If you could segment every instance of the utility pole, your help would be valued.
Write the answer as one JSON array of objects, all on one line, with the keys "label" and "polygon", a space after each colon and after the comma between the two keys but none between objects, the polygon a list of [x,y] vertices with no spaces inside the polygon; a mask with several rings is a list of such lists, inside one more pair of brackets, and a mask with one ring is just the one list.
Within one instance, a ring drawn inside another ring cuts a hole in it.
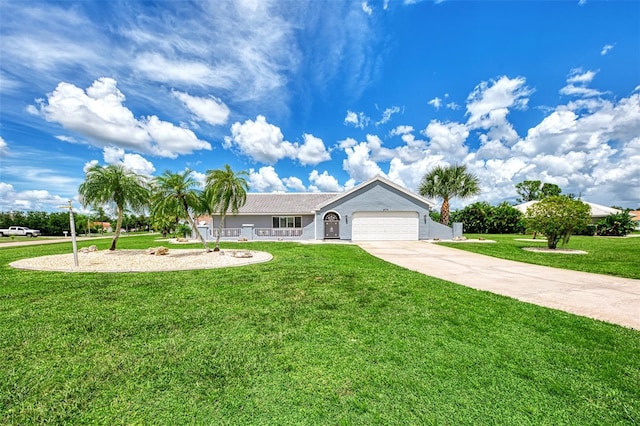
[{"label": "utility pole", "polygon": [[70,221],[70,228],[72,240],[73,255],[74,259],[74,263],[75,267],[79,267],[78,258],[78,254],[76,238],[75,225],[74,217],[73,213],[72,200],[68,200],[68,205],[59,206],[57,208],[68,209],[69,213]]}]

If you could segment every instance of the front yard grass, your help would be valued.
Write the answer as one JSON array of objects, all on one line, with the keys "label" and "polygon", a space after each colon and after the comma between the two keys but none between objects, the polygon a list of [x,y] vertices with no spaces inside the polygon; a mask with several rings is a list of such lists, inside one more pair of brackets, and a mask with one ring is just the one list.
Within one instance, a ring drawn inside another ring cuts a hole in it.
[{"label": "front yard grass", "polygon": [[[381,261],[351,245],[300,245],[293,243],[252,243],[249,248],[271,252],[275,258],[269,263],[236,268],[164,273],[62,273],[12,270],[7,263],[19,258],[69,252],[69,244],[0,249],[0,424],[404,424],[640,424],[640,332],[524,303],[431,278]],[[119,248],[144,248],[154,245],[153,237],[130,237],[119,241]],[[106,250],[109,239],[78,244],[95,244]],[[248,245],[224,244],[222,249]]]},{"label": "front yard grass", "polygon": [[466,238],[473,239],[483,238],[497,243],[439,243],[447,246],[500,258],[552,267],[631,278],[640,279],[640,237],[604,237],[572,236],[566,248],[584,251],[588,254],[572,254],[536,253],[522,250],[523,247],[546,247],[546,239],[543,235],[537,237],[538,242],[520,241],[520,239],[529,239],[532,235],[510,234],[501,235],[491,234],[465,234]]}]

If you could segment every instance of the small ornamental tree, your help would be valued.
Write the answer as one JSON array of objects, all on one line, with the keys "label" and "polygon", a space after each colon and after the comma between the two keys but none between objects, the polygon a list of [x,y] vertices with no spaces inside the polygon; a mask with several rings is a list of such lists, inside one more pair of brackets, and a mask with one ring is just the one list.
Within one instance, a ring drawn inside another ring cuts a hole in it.
[{"label": "small ornamental tree", "polygon": [[556,249],[558,242],[562,241],[562,245],[566,245],[570,237],[575,230],[586,226],[590,221],[590,210],[589,206],[581,201],[572,199],[565,196],[549,196],[531,206],[527,209],[526,218],[527,229],[541,233],[547,237],[547,244],[549,249]]}]

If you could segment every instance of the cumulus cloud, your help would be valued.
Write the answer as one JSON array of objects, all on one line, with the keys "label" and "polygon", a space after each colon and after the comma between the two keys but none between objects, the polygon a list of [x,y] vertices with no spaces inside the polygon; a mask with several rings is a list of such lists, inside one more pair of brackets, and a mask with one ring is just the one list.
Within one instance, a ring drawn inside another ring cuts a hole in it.
[{"label": "cumulus cloud", "polygon": [[343,162],[343,168],[353,180],[361,182],[366,180],[379,174],[383,175],[384,174],[376,161],[371,158],[372,151],[369,142],[361,142],[343,149],[347,157]]},{"label": "cumulus cloud", "polygon": [[178,127],[155,116],[136,118],[130,110],[124,106],[125,96],[117,87],[117,82],[110,78],[99,78],[86,91],[72,84],[64,82],[59,83],[55,90],[47,96],[47,102],[41,101],[39,111],[47,121],[58,123],[68,130],[78,133],[87,138],[92,145],[103,147],[111,145],[163,157],[174,158],[182,154],[189,154],[197,150],[211,150],[211,144],[201,140],[190,130]]},{"label": "cumulus cloud", "polygon": [[249,171],[249,176],[250,190],[258,192],[285,192],[286,188],[284,183],[279,177],[273,166],[266,166],[256,170],[252,168]]},{"label": "cumulus cloud", "polygon": [[320,173],[316,170],[313,170],[309,176],[309,180],[311,183],[309,190],[313,192],[341,192],[345,190],[345,187],[339,184],[338,180],[334,176],[329,175],[327,171]]},{"label": "cumulus cloud", "polygon": [[155,168],[153,164],[138,154],[133,154],[125,153],[125,150],[121,148],[112,146],[103,148],[103,157],[105,162],[109,164],[120,164],[134,172],[145,176],[149,176],[155,172]]},{"label": "cumulus cloud", "polygon": [[502,76],[498,80],[484,81],[477,85],[468,97],[466,110],[469,117],[467,123],[470,128],[482,128],[486,129],[494,126],[503,124],[510,109],[526,109],[529,99],[529,97],[534,91],[525,85],[526,81],[523,77],[510,78],[506,76]]},{"label": "cumulus cloud", "polygon": [[69,201],[57,195],[54,195],[45,190],[36,190],[16,191],[12,184],[4,182],[0,182],[0,211],[23,210],[33,210],[37,211],[48,210],[54,210],[59,206]]},{"label": "cumulus cloud", "polygon": [[431,154],[454,158],[462,158],[468,153],[468,147],[464,144],[469,134],[469,129],[463,124],[452,122],[441,122],[437,120],[432,120],[422,133],[429,138],[428,146]]},{"label": "cumulus cloud", "polygon": [[400,125],[390,131],[390,136],[395,136],[402,135],[410,133],[412,133],[414,130],[413,126],[405,125]]},{"label": "cumulus cloud", "polygon": [[287,188],[296,192],[302,192],[306,191],[306,188],[303,183],[302,180],[296,177],[290,177],[286,178],[281,179],[285,184]]},{"label": "cumulus cloud", "polygon": [[357,128],[364,129],[364,127],[368,126],[371,119],[362,112],[357,113],[352,111],[347,111],[347,114],[344,120],[344,124],[353,126]]},{"label": "cumulus cloud", "polygon": [[225,138],[225,147],[230,148],[236,146],[241,153],[250,157],[254,160],[268,164],[274,164],[279,160],[285,158],[295,158],[297,151],[297,147],[292,143],[285,140],[280,128],[267,122],[266,118],[262,115],[258,115],[255,121],[248,119],[243,123],[236,122],[232,125],[231,130],[232,135]]},{"label": "cumulus cloud", "polygon": [[366,2],[362,2],[361,6],[363,11],[368,15],[371,16],[373,12],[373,10],[371,6],[365,1]]},{"label": "cumulus cloud", "polygon": [[284,140],[284,136],[278,126],[268,123],[264,116],[258,115],[255,121],[249,119],[242,123],[237,122],[232,125],[231,130],[232,135],[225,138],[224,146],[229,149],[235,147],[243,154],[258,162],[273,164],[284,158],[296,159],[303,165],[314,165],[330,159],[330,155],[321,139],[309,134],[303,134],[304,141],[302,145]]},{"label": "cumulus cloud", "polygon": [[297,157],[301,164],[306,165],[316,165],[324,161],[330,160],[330,155],[326,148],[322,139],[316,137],[310,134],[304,134],[304,143],[299,147]]},{"label": "cumulus cloud", "polygon": [[206,98],[193,96],[177,91],[173,91],[173,95],[181,101],[192,112],[196,119],[207,123],[213,126],[226,124],[230,113],[230,111],[226,104],[219,99],[212,96]]}]

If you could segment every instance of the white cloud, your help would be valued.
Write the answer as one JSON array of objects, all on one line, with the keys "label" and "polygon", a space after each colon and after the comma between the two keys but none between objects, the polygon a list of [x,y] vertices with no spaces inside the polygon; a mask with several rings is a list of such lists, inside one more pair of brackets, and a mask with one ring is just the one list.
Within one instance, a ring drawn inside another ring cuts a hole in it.
[{"label": "white cloud", "polygon": [[152,175],[155,170],[153,164],[138,154],[126,154],[124,149],[116,147],[105,147],[103,150],[103,157],[105,162],[109,164],[119,164],[136,173],[146,176]]},{"label": "white cloud", "polygon": [[86,174],[91,168],[96,166],[100,163],[99,162],[98,160],[92,160],[86,163],[85,164],[83,168],[83,172]]},{"label": "white cloud", "polygon": [[347,157],[343,162],[343,168],[349,175],[353,179],[360,182],[364,181],[379,174],[383,175],[384,174],[376,162],[371,157],[371,149],[368,142],[361,142],[361,143],[345,148],[344,151]]},{"label": "white cloud", "polygon": [[304,144],[299,147],[297,157],[302,165],[316,165],[324,161],[330,160],[331,156],[327,150],[322,139],[316,137],[310,134],[304,134]]},{"label": "white cloud", "polygon": [[11,184],[4,182],[0,182],[0,211],[21,210],[33,210],[37,211],[46,210],[55,210],[59,206],[69,201],[57,195],[54,195],[45,190],[36,190],[16,191]]},{"label": "white cloud", "polygon": [[469,129],[463,124],[452,122],[441,122],[433,119],[422,133],[429,138],[428,147],[432,155],[441,155],[445,157],[458,158],[462,158],[468,153],[468,147],[464,144],[469,134]]},{"label": "white cloud", "polygon": [[430,106],[431,104],[437,111],[442,105],[442,99],[438,97],[436,97],[427,102]]},{"label": "white cloud", "polygon": [[597,71],[587,70],[589,71],[584,71],[580,68],[576,68],[571,70],[567,78],[567,85],[560,89],[560,94],[569,96],[592,97],[603,95],[603,93],[597,90],[586,87],[594,78],[597,74]]},{"label": "white cloud", "polygon": [[369,122],[370,122],[370,118],[366,116],[363,112],[357,113],[351,111],[347,111],[347,114],[344,120],[344,125],[351,125],[357,128],[364,129],[364,127],[368,126]]},{"label": "white cloud", "polygon": [[313,170],[309,176],[309,180],[311,183],[309,190],[313,192],[342,192],[345,188],[339,184],[338,180],[334,177],[330,175],[325,171],[320,175],[317,170]]},{"label": "white cloud", "polygon": [[493,80],[489,82],[484,81],[477,85],[467,99],[467,114],[469,117],[467,124],[472,128],[490,128],[490,127],[503,124],[506,120],[506,116],[511,108],[520,109],[526,109],[529,100],[528,96],[534,91],[526,86],[524,77],[509,78],[504,76],[497,80]]},{"label": "white cloud", "polygon": [[173,95],[183,102],[186,107],[193,113],[197,120],[205,121],[207,123],[214,126],[226,124],[230,113],[229,108],[219,99],[212,96],[204,98],[192,96],[188,94],[177,91],[172,91]]},{"label": "white cloud", "polygon": [[371,16],[373,12],[373,10],[371,6],[365,1],[366,2],[362,2],[361,7],[362,5],[362,9],[367,15]]},{"label": "white cloud", "polygon": [[246,155],[257,161],[268,164],[272,164],[283,158],[295,158],[297,154],[297,147],[293,144],[285,140],[280,128],[269,123],[264,116],[258,115],[255,121],[249,119],[242,123],[237,122],[232,125],[231,130],[232,136],[225,138],[225,147],[229,148],[236,146],[242,154]]},{"label": "white cloud", "polygon": [[302,180],[296,177],[290,177],[286,178],[281,179],[289,190],[290,189],[297,192],[302,192],[306,191],[306,188],[303,183]]},{"label": "white cloud", "polygon": [[584,71],[580,68],[576,68],[571,70],[567,78],[567,83],[580,84],[587,84],[591,82],[594,78],[598,72],[592,70]]},{"label": "white cloud", "polygon": [[400,125],[402,126],[398,126],[390,131],[390,136],[404,135],[405,134],[412,133],[414,130],[413,126],[405,125]]},{"label": "white cloud", "polygon": [[297,159],[303,165],[315,165],[331,158],[322,140],[310,134],[303,134],[304,141],[302,145],[285,141],[280,128],[267,122],[264,116],[258,115],[255,121],[249,119],[242,123],[237,122],[232,125],[231,130],[232,135],[225,138],[224,146],[228,148],[237,147],[241,153],[250,157],[255,161],[274,165],[278,160],[285,158]]},{"label": "white cloud", "polygon": [[8,155],[9,151],[8,145],[4,139],[0,136],[0,157]]},{"label": "white cloud", "polygon": [[110,78],[99,78],[86,91],[71,84],[62,81],[48,97],[47,102],[41,101],[40,111],[47,121],[59,123],[66,129],[80,134],[89,139],[91,144],[101,147],[113,145],[139,152],[172,158],[182,154],[189,154],[196,150],[211,149],[210,144],[197,138],[192,131],[177,127],[171,123],[161,120],[156,116],[150,116],[137,120],[131,111],[123,105],[126,96],[117,88],[117,82]]},{"label": "white cloud", "polygon": [[139,55],[134,59],[133,64],[134,68],[148,79],[159,82],[177,84],[175,83],[196,85],[203,84],[218,87],[227,88],[231,85],[228,80],[215,73],[207,64],[198,61],[176,60],[168,59],[160,54],[156,53],[144,53]]},{"label": "white cloud", "polygon": [[272,166],[266,166],[261,168],[257,171],[252,168],[249,171],[250,188],[252,191],[263,192],[283,192],[287,190],[283,182],[279,177],[275,170]]},{"label": "white cloud", "polygon": [[400,108],[396,106],[392,106],[394,107],[387,108],[384,110],[381,118],[377,123],[376,121],[376,125],[384,124],[390,121],[391,117],[395,114],[400,112]]}]

